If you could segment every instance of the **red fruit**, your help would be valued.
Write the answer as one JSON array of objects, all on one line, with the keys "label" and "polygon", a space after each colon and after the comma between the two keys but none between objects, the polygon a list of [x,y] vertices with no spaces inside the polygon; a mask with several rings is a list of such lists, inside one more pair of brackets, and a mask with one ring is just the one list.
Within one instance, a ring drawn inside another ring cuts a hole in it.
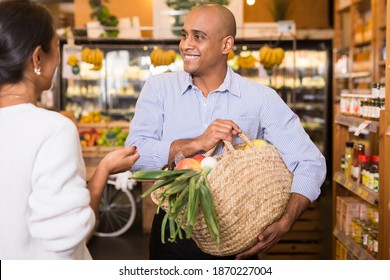
[{"label": "red fruit", "polygon": [[197,171],[201,171],[202,169],[202,167],[198,161],[192,158],[184,158],[184,159],[180,161],[176,167],[176,169],[180,170],[181,169],[189,169]]},{"label": "red fruit", "polygon": [[194,159],[200,163],[201,163],[201,162],[205,157],[206,156],[200,154],[193,157],[193,159]]}]

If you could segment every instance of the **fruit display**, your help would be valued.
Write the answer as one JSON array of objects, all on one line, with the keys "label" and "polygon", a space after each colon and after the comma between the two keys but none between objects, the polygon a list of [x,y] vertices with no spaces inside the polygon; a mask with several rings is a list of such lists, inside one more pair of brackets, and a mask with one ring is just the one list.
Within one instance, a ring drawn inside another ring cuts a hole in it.
[{"label": "fruit display", "polygon": [[79,131],[80,142],[82,147],[92,147],[97,145],[97,139],[101,136],[102,132],[99,128],[99,130],[94,128],[90,129],[84,130]]},{"label": "fruit display", "polygon": [[79,122],[83,124],[86,123],[106,123],[109,121],[109,117],[103,117],[99,111],[89,111],[88,114],[84,115],[82,115]]},{"label": "fruit display", "polygon": [[117,126],[113,128],[107,128],[103,129],[101,134],[96,141],[97,145],[100,146],[124,146],[128,133],[124,132],[122,128],[119,126]]},{"label": "fruit display", "polygon": [[107,147],[120,146],[124,146],[128,133],[124,132],[120,126],[118,126],[111,128],[103,128],[105,129],[99,128],[100,129],[93,128],[87,129],[83,129],[79,131],[81,145],[84,147],[103,146]]},{"label": "fruit display", "polygon": [[250,51],[242,51],[238,57],[237,62],[237,63],[240,68],[246,68],[244,69],[253,68],[257,65],[256,64],[257,60],[256,59],[251,53]]},{"label": "fruit display", "polygon": [[273,68],[274,66],[278,66],[282,63],[284,56],[284,51],[283,49],[279,47],[277,48],[273,48],[267,45],[262,46],[259,51],[260,63],[267,69]]},{"label": "fruit display", "polygon": [[91,49],[87,47],[83,49],[81,55],[82,61],[86,62],[87,63],[95,65],[89,70],[98,71],[102,68],[102,66],[104,55],[103,53],[99,48]]},{"label": "fruit display", "polygon": [[169,65],[175,62],[177,53],[173,50],[164,51],[161,49],[157,48],[151,52],[150,57],[152,65],[156,67],[158,66]]}]

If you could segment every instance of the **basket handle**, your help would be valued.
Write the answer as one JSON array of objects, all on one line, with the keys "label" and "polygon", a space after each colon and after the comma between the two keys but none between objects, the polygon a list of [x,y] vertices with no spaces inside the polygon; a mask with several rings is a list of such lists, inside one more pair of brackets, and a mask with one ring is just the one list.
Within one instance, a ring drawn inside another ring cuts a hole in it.
[{"label": "basket handle", "polygon": [[[251,140],[249,138],[246,134],[242,132],[243,133],[238,134],[238,135],[250,148],[254,148],[255,147]],[[224,149],[228,150],[229,151],[233,151],[235,150],[233,145],[229,142],[225,140],[222,140],[225,146],[224,145]],[[206,151],[206,156],[211,156],[214,152],[217,147],[218,146],[215,146],[207,152]]]}]

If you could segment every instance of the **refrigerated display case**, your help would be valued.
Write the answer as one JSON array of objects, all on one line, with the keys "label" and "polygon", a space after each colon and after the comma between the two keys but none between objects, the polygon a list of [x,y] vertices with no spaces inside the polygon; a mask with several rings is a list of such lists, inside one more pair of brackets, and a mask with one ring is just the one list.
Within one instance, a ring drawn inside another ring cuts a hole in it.
[{"label": "refrigerated display case", "polygon": [[313,141],[318,147],[325,157],[330,158],[331,120],[331,102],[330,98],[331,80],[331,41],[321,40],[322,41],[297,40],[295,49],[292,41],[274,42],[255,41],[236,42],[235,47],[236,57],[243,53],[248,57],[248,51],[259,62],[259,49],[266,44],[276,47],[276,45],[282,47],[285,51],[284,61],[278,67],[274,67],[271,76],[267,70],[259,63],[255,63],[254,67],[250,68],[240,68],[234,60],[228,63],[240,74],[254,81],[273,87],[293,111],[300,117],[302,125],[305,129]]},{"label": "refrigerated display case", "polygon": [[[154,67],[151,63],[150,54],[156,48],[177,50],[178,46],[176,41],[171,43],[167,42],[134,40],[78,39],[75,45],[68,45],[65,40],[61,42],[62,61],[60,67],[60,79],[59,83],[60,101],[60,109],[74,112],[77,119],[91,111],[98,111],[114,120],[119,119],[130,120],[134,112],[135,104],[145,81],[151,75],[166,71],[176,71],[182,67],[179,59],[170,65]],[[81,53],[86,47],[92,50],[99,49],[103,54],[102,67],[97,71],[90,69],[94,66],[83,61],[81,57]],[[79,57],[79,71],[75,73],[72,72],[71,66],[67,63],[70,55],[74,55]]]}]

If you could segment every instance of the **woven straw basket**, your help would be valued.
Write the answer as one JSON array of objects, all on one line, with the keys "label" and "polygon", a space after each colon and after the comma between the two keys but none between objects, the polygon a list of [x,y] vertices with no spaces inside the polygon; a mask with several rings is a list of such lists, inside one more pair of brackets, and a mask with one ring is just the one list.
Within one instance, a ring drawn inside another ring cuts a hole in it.
[{"label": "woven straw basket", "polygon": [[[275,147],[270,144],[256,148],[247,136],[241,133],[244,143],[233,147],[230,142],[225,142],[224,152],[219,156],[214,157],[219,161],[217,165],[209,174],[207,178],[215,207],[220,231],[220,245],[216,246],[210,235],[202,214],[200,210],[192,235],[192,238],[203,252],[217,256],[224,256],[235,255],[252,247],[257,241],[258,235],[269,225],[275,221],[282,215],[291,193],[292,175],[286,166]],[[158,188],[150,197],[158,205],[158,196],[163,190]],[[247,143],[251,148],[247,150],[242,150]]]}]

